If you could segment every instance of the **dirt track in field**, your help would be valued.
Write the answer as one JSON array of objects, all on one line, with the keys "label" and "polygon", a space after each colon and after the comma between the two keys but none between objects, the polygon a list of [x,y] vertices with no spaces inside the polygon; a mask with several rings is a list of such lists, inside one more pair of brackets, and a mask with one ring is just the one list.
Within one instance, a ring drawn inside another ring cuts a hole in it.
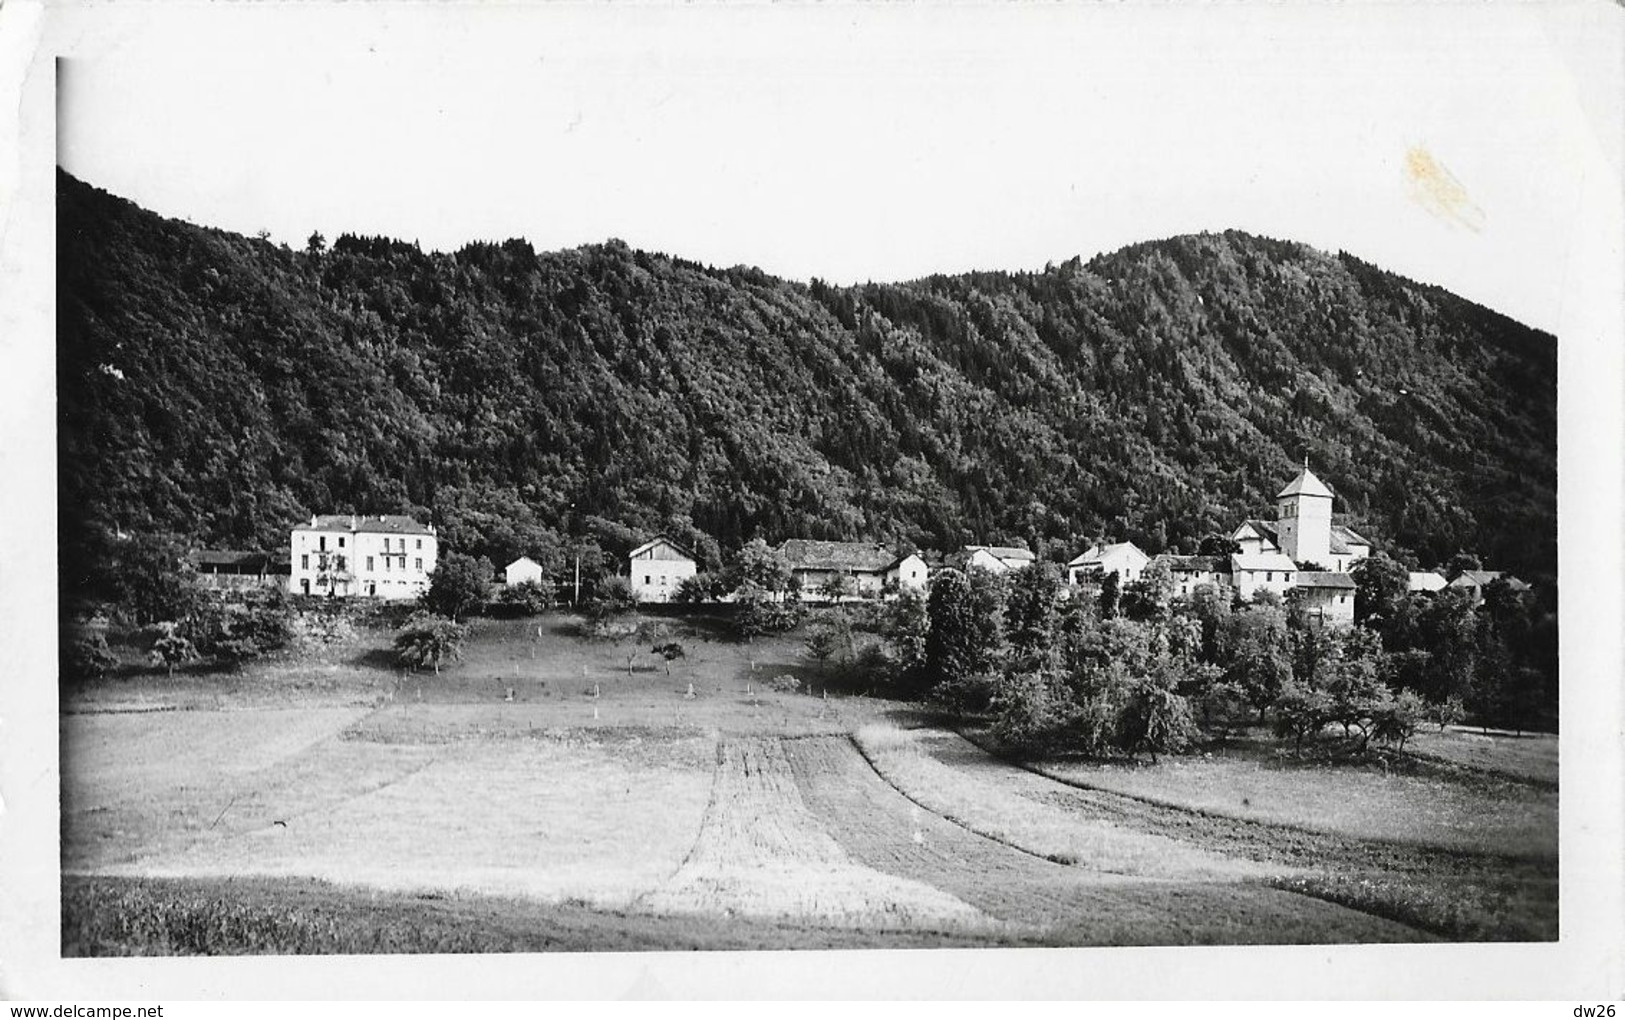
[{"label": "dirt track in field", "polygon": [[928,883],[873,869],[851,859],[805,806],[782,741],[776,738],[729,738],[719,744],[712,793],[694,846],[673,878],[639,901],[638,907],[655,911],[813,919],[821,922],[892,928],[942,924],[980,927],[986,919],[979,911]]},{"label": "dirt track in field", "polygon": [[784,740],[787,756],[805,804],[851,858],[886,874],[929,883],[997,919],[1040,927],[1053,944],[1086,945],[1229,943],[1429,941],[1429,937],[1414,929],[1337,906],[1253,883],[1188,883],[1125,878],[1054,863],[969,831],[912,803],[875,773],[846,736]]}]

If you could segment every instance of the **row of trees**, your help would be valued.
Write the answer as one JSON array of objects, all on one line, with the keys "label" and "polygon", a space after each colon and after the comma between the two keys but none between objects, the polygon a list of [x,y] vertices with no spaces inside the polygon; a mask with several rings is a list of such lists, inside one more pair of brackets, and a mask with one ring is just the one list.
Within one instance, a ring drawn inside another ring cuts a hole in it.
[{"label": "row of trees", "polygon": [[[906,592],[885,607],[883,663],[870,659],[906,695],[930,700],[956,712],[992,717],[998,736],[1013,747],[1101,754],[1163,753],[1182,749],[1203,733],[1216,736],[1261,721],[1298,745],[1330,726],[1363,745],[1374,739],[1402,744],[1423,719],[1443,724],[1469,717],[1484,725],[1549,726],[1556,684],[1527,662],[1539,655],[1540,634],[1547,625],[1535,598],[1500,585],[1477,608],[1457,592],[1400,596],[1393,604],[1400,612],[1348,627],[1326,626],[1303,611],[1302,601],[1261,590],[1250,602],[1236,599],[1230,589],[1209,585],[1175,596],[1170,578],[1155,569],[1119,590],[1109,582],[1090,597],[1067,590],[1053,566],[1039,564],[1005,576],[948,570],[935,574],[927,598]],[[823,662],[841,644],[824,629],[808,638],[808,652]],[[1393,577],[1387,562],[1361,572],[1362,595],[1378,576]]]}]

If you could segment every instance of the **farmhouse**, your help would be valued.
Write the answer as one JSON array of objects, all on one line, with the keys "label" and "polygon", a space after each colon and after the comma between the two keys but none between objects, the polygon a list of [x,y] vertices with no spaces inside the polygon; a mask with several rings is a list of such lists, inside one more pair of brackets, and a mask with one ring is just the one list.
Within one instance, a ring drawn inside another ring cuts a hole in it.
[{"label": "farmhouse", "polygon": [[928,566],[920,556],[911,553],[896,560],[886,571],[885,582],[893,585],[900,590],[905,589],[923,591],[926,587],[929,575]]},{"label": "farmhouse", "polygon": [[672,602],[683,580],[696,576],[697,563],[689,552],[662,535],[632,550],[628,556],[628,577],[633,596],[640,602]]},{"label": "farmhouse", "polygon": [[1151,560],[1151,564],[1166,567],[1174,583],[1174,589],[1177,594],[1188,595],[1198,586],[1204,584],[1229,585],[1228,561],[1220,557],[1161,554]]},{"label": "farmhouse", "polygon": [[1120,583],[1126,583],[1137,579],[1151,558],[1131,542],[1096,543],[1067,564],[1067,579],[1069,584],[1076,585],[1085,579],[1101,580],[1108,574],[1116,574]]},{"label": "farmhouse", "polygon": [[976,545],[964,546],[963,554],[966,568],[981,568],[996,574],[1003,574],[1029,565],[1035,561],[1035,556],[1031,551],[1023,548]]},{"label": "farmhouse", "polygon": [[240,590],[260,587],[286,585],[288,573],[267,554],[235,550],[199,550],[188,554],[188,560],[193,566],[196,578],[203,587],[213,590]]},{"label": "farmhouse", "polygon": [[437,538],[434,528],[405,515],[319,515],[291,530],[289,590],[294,593],[403,599],[415,598],[426,590],[437,559]]},{"label": "farmhouse", "polygon": [[1485,589],[1496,580],[1504,580],[1514,592],[1528,591],[1530,587],[1527,583],[1509,574],[1499,571],[1477,570],[1464,570],[1448,583],[1448,588],[1467,591],[1475,605],[1483,601]]},{"label": "farmhouse", "polygon": [[1348,573],[1323,571],[1299,571],[1296,580],[1296,589],[1303,593],[1303,606],[1309,617],[1333,625],[1349,625],[1353,623],[1356,584]]},{"label": "farmhouse", "polygon": [[792,576],[799,584],[803,597],[817,598],[834,583],[842,584],[845,596],[876,597],[881,595],[888,576],[894,574],[916,573],[920,584],[924,583],[926,571],[924,563],[917,556],[901,557],[890,547],[877,543],[848,542],[791,539],[781,543],[777,550],[789,567]]},{"label": "farmhouse", "polygon": [[506,584],[510,586],[529,582],[540,583],[545,579],[545,572],[542,566],[527,556],[521,556],[504,568],[504,579]]},{"label": "farmhouse", "polygon": [[1260,590],[1269,590],[1283,596],[1296,582],[1298,571],[1297,565],[1287,556],[1277,550],[1264,552],[1232,554],[1229,560],[1231,584],[1243,598],[1251,598]]}]

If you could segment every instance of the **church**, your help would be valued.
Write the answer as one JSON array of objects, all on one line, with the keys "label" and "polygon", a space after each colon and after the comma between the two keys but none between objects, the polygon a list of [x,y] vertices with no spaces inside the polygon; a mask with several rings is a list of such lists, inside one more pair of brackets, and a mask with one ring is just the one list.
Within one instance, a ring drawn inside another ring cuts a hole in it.
[{"label": "church", "polygon": [[1329,623],[1353,623],[1355,584],[1348,571],[1355,562],[1370,555],[1371,542],[1350,528],[1333,522],[1334,492],[1312,473],[1306,463],[1303,471],[1277,495],[1277,518],[1274,522],[1257,519],[1246,520],[1229,536],[1241,548],[1230,557],[1231,583],[1247,598],[1262,587],[1282,593],[1294,588],[1304,590],[1306,610]]}]

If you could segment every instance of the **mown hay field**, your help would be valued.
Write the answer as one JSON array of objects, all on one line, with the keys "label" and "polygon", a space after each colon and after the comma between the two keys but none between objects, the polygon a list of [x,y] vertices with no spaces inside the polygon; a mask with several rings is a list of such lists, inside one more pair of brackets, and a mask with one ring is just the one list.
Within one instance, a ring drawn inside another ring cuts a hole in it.
[{"label": "mown hay field", "polygon": [[[219,676],[146,677],[68,693],[63,712],[64,950],[71,953],[489,951],[552,949],[807,947],[918,945],[1145,945],[1202,943],[1427,941],[1442,938],[1555,937],[1555,792],[1545,786],[1425,763],[1391,780],[1346,769],[1185,757],[1133,768],[1068,766],[1054,779],[995,757],[958,735],[929,728],[910,705],[823,689],[795,634],[740,645],[679,619],[665,623],[686,654],[670,664],[629,643],[588,640],[570,617],[478,623],[462,662],[437,675],[404,673],[388,659],[388,632],[361,632],[328,649]],[[1310,833],[1298,823],[1341,798],[1334,825]],[[797,674],[811,694],[774,691],[769,679]],[[1491,858],[1511,869],[1497,886],[1480,865]],[[1470,838],[1453,818],[1475,810],[1480,818]],[[1420,809],[1424,797],[1442,806],[1438,817]]]}]

